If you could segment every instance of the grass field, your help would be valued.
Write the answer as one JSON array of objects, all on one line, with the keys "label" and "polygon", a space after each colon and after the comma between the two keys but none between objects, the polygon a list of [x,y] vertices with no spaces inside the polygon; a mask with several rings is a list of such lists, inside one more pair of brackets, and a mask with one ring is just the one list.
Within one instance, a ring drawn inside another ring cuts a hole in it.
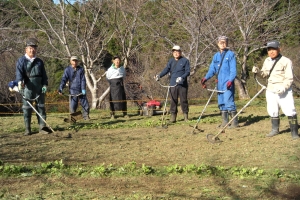
[{"label": "grass field", "polygon": [[[215,144],[209,143],[205,135],[220,133],[217,127],[221,122],[221,117],[215,103],[211,103],[202,117],[194,134],[191,134],[199,116],[206,102],[197,105],[190,106],[190,122],[183,122],[183,116],[179,114],[177,123],[171,124],[165,130],[161,125],[161,116],[140,116],[133,112],[129,113],[131,119],[125,119],[121,117],[111,121],[107,112],[99,110],[91,112],[91,121],[79,121],[74,126],[63,121],[67,114],[48,113],[47,121],[56,132],[48,135],[39,135],[37,121],[34,116],[32,126],[35,134],[28,136],[23,136],[24,128],[22,115],[8,116],[2,116],[0,122],[0,199],[233,199],[300,199],[300,140],[292,140],[289,128],[287,117],[281,115],[280,134],[272,138],[264,137],[271,130],[271,124],[265,108],[265,99],[255,99],[239,116],[240,127],[235,129],[225,129],[225,133],[219,135],[221,143]],[[239,111],[248,101],[241,100],[236,102]],[[296,107],[299,108],[300,100],[296,99]],[[166,120],[171,116],[167,115]]]}]

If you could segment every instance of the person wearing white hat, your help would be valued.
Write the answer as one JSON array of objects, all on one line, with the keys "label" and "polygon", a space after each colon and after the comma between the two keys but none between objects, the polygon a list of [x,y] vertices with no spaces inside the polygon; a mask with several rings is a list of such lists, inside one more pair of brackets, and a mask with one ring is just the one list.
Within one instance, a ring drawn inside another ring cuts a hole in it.
[{"label": "person wearing white hat", "polygon": [[167,65],[162,71],[162,72],[154,77],[157,81],[162,77],[166,75],[166,74],[170,74],[170,86],[172,86],[176,85],[176,87],[170,87],[171,105],[170,109],[171,117],[170,122],[172,123],[176,122],[177,115],[178,111],[177,106],[178,108],[178,98],[180,98],[180,103],[182,111],[184,115],[184,120],[188,122],[188,117],[189,107],[187,98],[188,90],[188,83],[187,79],[190,74],[190,64],[188,59],[182,56],[182,54],[180,46],[176,45],[172,48],[173,59],[172,57],[168,62]]},{"label": "person wearing white hat", "polygon": [[89,114],[89,109],[90,111],[88,100],[86,94],[86,83],[85,72],[83,67],[79,66],[79,60],[77,56],[71,56],[70,60],[70,64],[64,71],[59,88],[58,92],[60,95],[68,82],[69,92],[71,96],[70,99],[70,112],[71,114],[76,112],[78,105],[79,101],[83,109],[82,115],[85,120],[89,120],[90,119]]},{"label": "person wearing white hat", "polygon": [[272,128],[270,133],[265,136],[272,137],[279,134],[279,127],[280,123],[279,112],[279,107],[288,118],[290,126],[292,138],[297,139],[299,138],[298,129],[297,113],[294,105],[294,101],[292,88],[293,78],[293,70],[292,61],[288,58],[280,54],[280,43],[275,40],[273,41],[268,41],[266,47],[267,47],[268,57],[264,60],[263,66],[261,70],[255,66],[251,69],[253,73],[259,73],[262,77],[267,79],[266,99],[267,103],[267,111],[271,119]]},{"label": "person wearing white hat", "polygon": [[[44,65],[44,62],[40,58],[36,57],[38,43],[37,39],[33,38],[28,38],[25,43],[26,46],[25,51],[25,55],[19,58],[16,65],[16,81],[18,84],[18,90],[23,93],[23,96],[27,99],[33,99],[39,96],[39,97],[36,101],[36,109],[41,116],[46,120],[45,99],[45,94],[47,90],[48,83],[48,79]],[[32,109],[25,99],[23,99],[23,107],[22,105],[25,127],[25,131],[24,135],[32,135],[31,128],[31,121]],[[41,133],[48,134],[48,132],[43,129],[46,125],[44,121],[37,115],[38,122],[39,126],[39,132]]]},{"label": "person wearing white hat", "polygon": [[[216,75],[217,86],[217,90],[224,91],[226,92],[222,93],[218,93],[218,106],[221,112],[222,120],[222,124],[218,127],[224,127],[229,121],[229,116],[234,117],[237,113],[234,98],[235,91],[234,82],[237,73],[236,66],[236,57],[234,52],[228,49],[228,38],[225,36],[219,36],[217,44],[219,49],[219,51],[214,55],[208,71],[206,75],[201,80],[202,87],[206,87],[205,82],[211,78]],[[231,124],[230,124],[229,128],[234,128],[238,127],[238,119],[236,116]]]}]

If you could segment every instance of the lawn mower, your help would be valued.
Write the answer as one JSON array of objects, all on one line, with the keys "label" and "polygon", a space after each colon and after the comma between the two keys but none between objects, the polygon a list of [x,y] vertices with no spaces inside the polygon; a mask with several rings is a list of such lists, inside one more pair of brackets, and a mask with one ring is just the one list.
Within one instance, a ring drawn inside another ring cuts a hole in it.
[{"label": "lawn mower", "polygon": [[156,100],[150,100],[150,101],[143,103],[142,104],[140,107],[139,113],[140,111],[140,116],[147,116],[160,115],[164,113],[165,114],[169,113],[168,112],[166,109],[166,111],[162,110],[162,103]]}]

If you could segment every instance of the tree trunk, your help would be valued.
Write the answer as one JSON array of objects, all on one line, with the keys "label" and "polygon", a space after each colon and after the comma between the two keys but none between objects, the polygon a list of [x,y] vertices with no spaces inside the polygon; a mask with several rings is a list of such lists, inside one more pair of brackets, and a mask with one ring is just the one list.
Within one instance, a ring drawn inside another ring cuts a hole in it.
[{"label": "tree trunk", "polygon": [[246,88],[244,83],[238,78],[236,78],[234,82],[235,82],[235,86],[238,92],[239,99],[249,99],[249,96]]}]

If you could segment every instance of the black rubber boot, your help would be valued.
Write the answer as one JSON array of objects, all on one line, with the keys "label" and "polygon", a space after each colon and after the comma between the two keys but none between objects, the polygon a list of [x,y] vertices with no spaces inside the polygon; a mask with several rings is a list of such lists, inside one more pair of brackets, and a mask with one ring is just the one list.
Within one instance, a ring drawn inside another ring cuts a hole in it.
[{"label": "black rubber boot", "polygon": [[222,124],[218,126],[220,127],[218,128],[222,128],[226,126],[226,125],[229,121],[228,115],[228,111],[221,111],[222,120]]},{"label": "black rubber boot", "polygon": [[187,122],[188,122],[188,113],[184,113],[184,121]]},{"label": "black rubber boot", "polygon": [[115,112],[113,110],[111,113],[110,111],[111,117],[110,119],[113,120],[115,119]]},{"label": "black rubber boot", "polygon": [[25,126],[25,131],[24,136],[27,136],[33,134],[31,132],[31,128],[32,127],[28,126],[26,128]]},{"label": "black rubber boot", "polygon": [[127,112],[123,112],[123,117],[128,119],[129,117],[127,114]]},{"label": "black rubber boot", "polygon": [[279,134],[279,127],[280,121],[279,117],[271,117],[272,129],[270,133],[265,136],[270,137],[272,137],[278,134]]},{"label": "black rubber boot", "polygon": [[27,136],[32,134],[31,129],[31,125],[30,127],[31,123],[31,119],[24,119],[25,127],[25,131],[24,136]]},{"label": "black rubber boot", "polygon": [[[238,116],[230,123],[232,124],[228,127],[231,128],[235,128],[239,127],[238,122]],[[237,111],[230,111],[230,115],[232,119],[237,113]]]},{"label": "black rubber boot", "polygon": [[49,132],[45,130],[47,129],[47,128],[45,124],[41,124],[39,127],[39,133],[44,134],[49,134]]},{"label": "black rubber boot", "polygon": [[298,128],[297,115],[293,115],[295,116],[288,116],[289,124],[290,124],[291,134],[293,139],[299,139]]},{"label": "black rubber boot", "polygon": [[171,116],[170,123],[175,123],[176,122],[177,114],[173,113],[171,113]]}]

